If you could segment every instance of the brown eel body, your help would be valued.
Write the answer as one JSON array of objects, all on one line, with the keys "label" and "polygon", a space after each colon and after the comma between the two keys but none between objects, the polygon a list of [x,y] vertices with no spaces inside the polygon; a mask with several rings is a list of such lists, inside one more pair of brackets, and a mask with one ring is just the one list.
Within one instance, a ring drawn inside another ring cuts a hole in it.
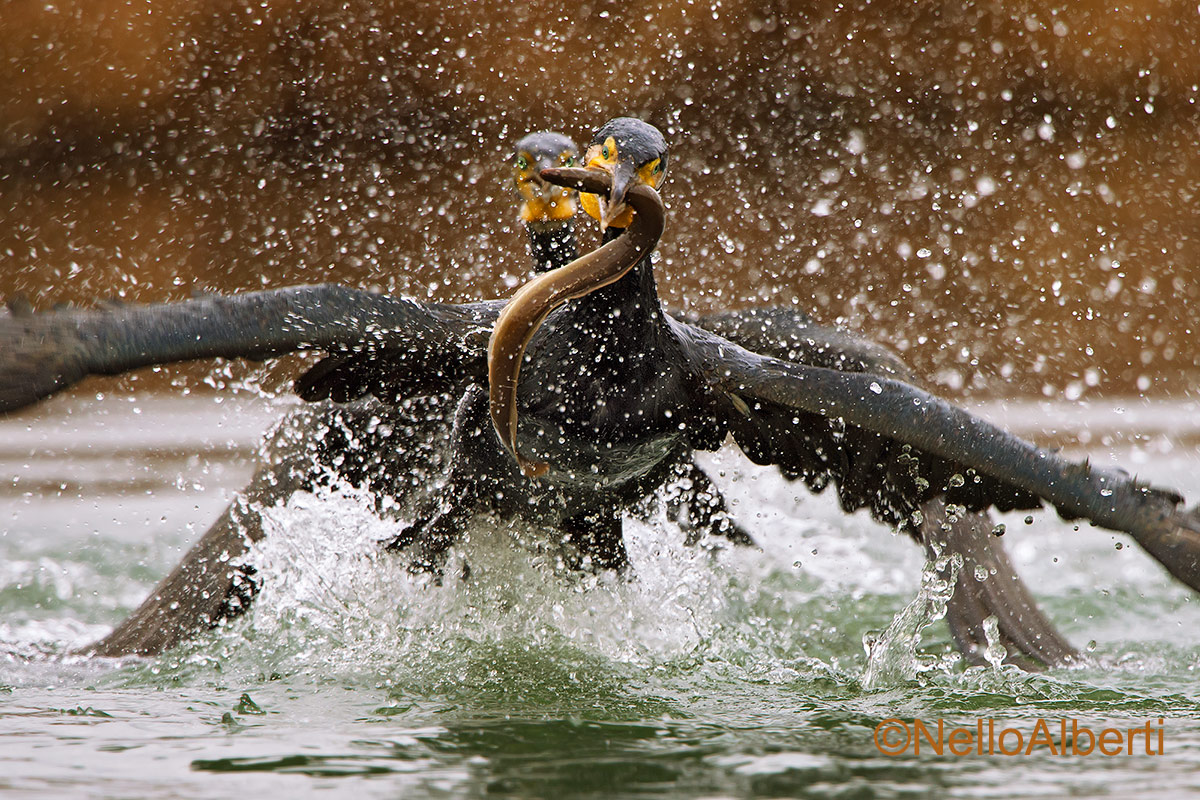
[{"label": "brown eel body", "polygon": [[[657,192],[648,186],[636,186],[629,190],[626,201],[634,210],[633,222],[623,235],[555,270],[539,275],[521,287],[499,314],[489,341],[488,354],[489,405],[492,421],[499,436],[526,476],[539,477],[546,473],[549,464],[524,458],[517,446],[517,386],[524,353],[528,343],[549,314],[566,301],[580,298],[621,279],[655,247],[663,231],[665,216],[663,204]],[[612,177],[596,170],[563,168],[544,171],[558,178],[569,180],[570,187],[593,193],[605,193]]]}]

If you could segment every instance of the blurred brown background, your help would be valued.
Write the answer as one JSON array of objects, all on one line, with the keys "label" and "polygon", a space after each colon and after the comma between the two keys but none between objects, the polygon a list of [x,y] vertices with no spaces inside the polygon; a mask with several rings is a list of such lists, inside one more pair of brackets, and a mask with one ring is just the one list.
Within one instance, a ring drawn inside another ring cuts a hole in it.
[{"label": "blurred brown background", "polygon": [[509,143],[529,129],[556,128],[580,140],[611,115],[638,114],[663,128],[673,149],[659,276],[670,307],[699,310],[790,302],[894,344],[949,394],[1005,395],[1188,394],[1200,373],[1200,251],[1200,8],[1171,0],[1024,2],[659,2],[409,2],[229,0],[7,0],[0,29],[0,295],[25,294],[37,307],[117,296],[140,301],[182,298],[197,290],[226,291],[332,280],[449,301],[508,294],[527,266],[508,180]]}]

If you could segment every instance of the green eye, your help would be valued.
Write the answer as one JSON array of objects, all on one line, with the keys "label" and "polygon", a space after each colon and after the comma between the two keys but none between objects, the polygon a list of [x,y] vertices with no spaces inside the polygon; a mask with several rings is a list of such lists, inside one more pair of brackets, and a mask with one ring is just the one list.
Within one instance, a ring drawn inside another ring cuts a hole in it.
[{"label": "green eye", "polygon": [[653,172],[656,174],[660,174],[664,171],[665,167],[663,162],[659,161],[654,168]]},{"label": "green eye", "polygon": [[561,159],[561,163],[565,166],[570,167],[574,165],[575,161],[574,155],[564,154]]},{"label": "green eye", "polygon": [[606,144],[602,151],[602,156],[605,160],[609,160],[611,158],[610,149]]},{"label": "green eye", "polygon": [[524,170],[528,168],[529,164],[527,158],[523,155],[519,155],[516,160],[516,167],[520,170]]}]

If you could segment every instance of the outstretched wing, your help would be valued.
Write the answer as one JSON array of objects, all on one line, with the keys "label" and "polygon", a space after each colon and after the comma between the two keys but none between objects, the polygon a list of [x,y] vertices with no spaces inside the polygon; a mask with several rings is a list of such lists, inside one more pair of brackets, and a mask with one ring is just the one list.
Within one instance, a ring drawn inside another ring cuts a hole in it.
[{"label": "outstretched wing", "polygon": [[377,349],[404,350],[412,360],[447,366],[475,346],[469,344],[475,329],[469,307],[435,306],[331,284],[295,287],[229,296],[210,296],[182,302],[147,305],[118,305],[89,309],[70,308],[39,313],[17,308],[0,316],[0,413],[15,410],[67,387],[88,376],[118,374],[141,367],[197,359],[218,357],[262,360],[298,350],[365,351]]},{"label": "outstretched wing", "polygon": [[369,395],[389,402],[416,395],[441,393],[466,382],[487,383],[487,340],[505,301],[496,300],[464,304],[427,304],[420,306],[427,314],[431,326],[417,336],[429,337],[415,341],[403,330],[386,331],[337,349],[306,372],[295,383],[296,393],[306,401],[330,399],[344,403]]},{"label": "outstretched wing", "polygon": [[803,311],[788,307],[755,307],[742,310],[687,316],[686,322],[734,342],[750,351],[792,362],[852,372],[866,372],[897,377],[916,384],[916,376],[897,354],[886,346],[839,328],[814,323]]},{"label": "outstretched wing", "polygon": [[1074,463],[1014,436],[904,381],[871,373],[858,373],[801,365],[753,353],[714,334],[676,323],[675,328],[696,374],[706,386],[712,412],[753,462],[778,465],[786,475],[803,479],[815,491],[834,483],[844,509],[869,508],[877,518],[904,528],[920,523],[920,505],[935,496],[973,511],[994,507],[1001,510],[1030,509],[1050,502],[1065,519],[1085,518],[1100,526],[1129,533],[1177,578],[1200,590],[1200,517],[1179,508],[1182,498],[1172,491],[1148,487],[1123,472]]},{"label": "outstretched wing", "polygon": [[[908,530],[929,554],[962,557],[953,594],[947,605],[946,616],[952,636],[971,663],[985,663],[989,635],[984,621],[995,617],[999,638],[1008,652],[1007,660],[1029,668],[1070,663],[1078,654],[1039,609],[1035,600],[1007,557],[1002,540],[990,534],[995,525],[985,512],[967,513],[953,510],[943,496],[921,504],[921,522]],[[799,364],[899,378],[916,385],[916,376],[897,354],[885,346],[842,329],[816,324],[803,312],[789,306],[720,312],[688,319],[698,327],[717,334],[753,352]],[[852,493],[844,491],[843,498],[855,508]],[[810,485],[821,484],[810,472]],[[804,478],[793,470],[788,477]],[[838,487],[856,485],[853,479]],[[980,568],[988,577],[979,580]],[[861,458],[855,464],[863,472]],[[841,447],[848,447],[843,436]]]}]

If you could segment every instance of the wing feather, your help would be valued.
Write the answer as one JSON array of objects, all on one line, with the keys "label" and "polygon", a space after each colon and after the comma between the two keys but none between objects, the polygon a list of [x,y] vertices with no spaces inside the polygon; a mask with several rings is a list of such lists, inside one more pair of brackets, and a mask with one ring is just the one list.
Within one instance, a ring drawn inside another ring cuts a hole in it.
[{"label": "wing feather", "polygon": [[[445,372],[470,362],[478,327],[487,329],[489,304],[477,304],[481,309],[426,304],[332,284],[294,287],[229,296],[209,296],[181,302],[144,305],[112,305],[89,309],[66,308],[42,313],[20,308],[0,316],[0,413],[16,410],[72,385],[90,375],[113,375],[148,366],[215,357],[263,360],[298,350],[323,350],[340,353],[403,352],[411,361],[437,365]],[[326,380],[332,382],[334,370],[326,367]]]},{"label": "wing feather", "polygon": [[1180,580],[1200,590],[1200,514],[1180,508],[1182,497],[1172,490],[1151,487],[1122,471],[1073,462],[1023,440],[907,382],[879,374],[850,372],[792,363],[751,352],[707,331],[676,323],[675,329],[720,421],[754,462],[778,465],[786,475],[801,478],[816,489],[833,482],[845,509],[867,508],[880,519],[903,528],[920,524],[920,505],[935,496],[975,512],[992,506],[1001,510],[1032,509],[1049,502],[1064,519],[1086,519],[1103,527],[1129,533]]}]

